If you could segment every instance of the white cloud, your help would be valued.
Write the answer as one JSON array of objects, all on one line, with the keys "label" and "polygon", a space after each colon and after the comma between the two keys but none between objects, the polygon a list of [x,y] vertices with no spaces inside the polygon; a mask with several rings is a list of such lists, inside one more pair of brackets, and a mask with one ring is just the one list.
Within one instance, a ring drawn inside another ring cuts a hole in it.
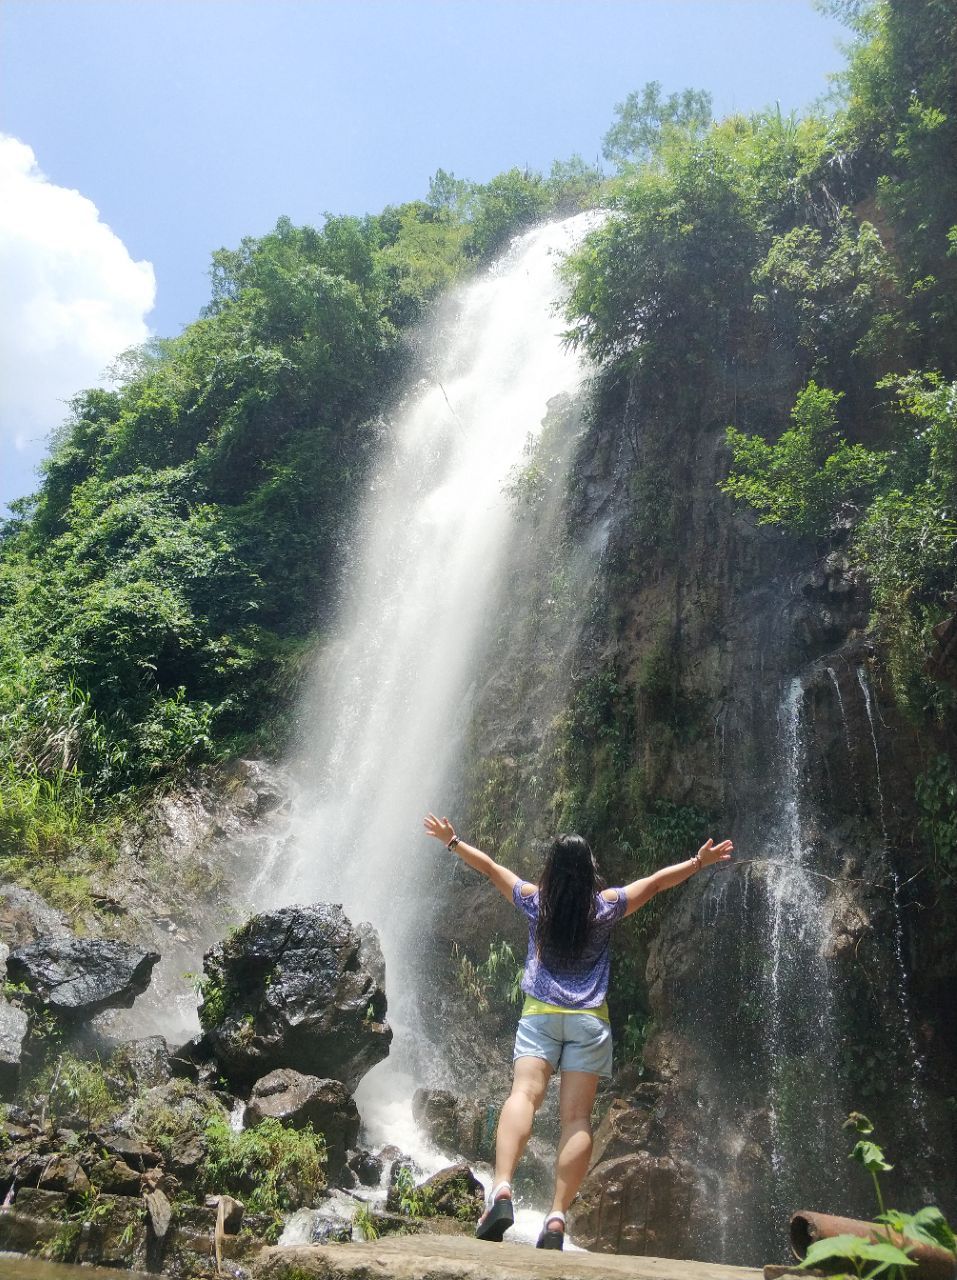
[{"label": "white cloud", "polygon": [[0,448],[3,454],[1,501],[34,488],[29,473],[46,449],[47,437],[66,415],[65,401],[82,388],[104,382],[104,371],[118,353],[150,336],[145,318],[155,301],[155,277],[151,262],[134,262],[122,241],[100,217],[97,207],[79,192],[55,185],[43,174],[30,147],[11,136],[0,134]]}]

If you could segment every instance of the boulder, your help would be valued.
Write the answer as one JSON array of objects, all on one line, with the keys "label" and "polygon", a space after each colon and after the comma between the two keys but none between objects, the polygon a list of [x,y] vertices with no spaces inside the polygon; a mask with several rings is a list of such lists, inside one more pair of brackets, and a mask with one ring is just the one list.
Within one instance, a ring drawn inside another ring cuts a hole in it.
[{"label": "boulder", "polygon": [[355,1147],[359,1132],[360,1120],[358,1109],[345,1085],[337,1080],[305,1075],[287,1068],[282,1068],[268,1074],[254,1085],[244,1117],[245,1127],[253,1127],[267,1117],[273,1117],[294,1128],[300,1129],[309,1124],[325,1137],[330,1178],[336,1178],[345,1164],[348,1152]]},{"label": "boulder", "polygon": [[484,1204],[484,1188],[465,1162],[459,1162],[438,1172],[426,1180],[419,1189],[427,1204],[430,1213],[448,1217],[462,1217],[472,1214],[477,1218],[481,1215]]},{"label": "boulder", "polygon": [[[63,916],[33,891],[11,883],[2,883],[0,887],[0,944],[7,949],[14,949],[36,941],[41,937],[68,937],[72,936]],[[0,960],[6,959],[7,950],[1,950]]]},{"label": "boulder", "polygon": [[65,1153],[57,1153],[49,1158],[37,1182],[38,1189],[47,1191],[83,1194],[91,1189],[90,1181],[76,1157]]},{"label": "boulder", "polygon": [[[101,1141],[102,1145],[113,1154],[120,1155],[133,1169],[148,1165],[150,1149],[157,1147],[163,1151],[165,1168],[178,1180],[192,1184],[207,1153],[205,1130],[208,1122],[213,1118],[226,1122],[229,1112],[220,1099],[209,1090],[180,1079],[175,1079],[166,1084],[151,1088],[139,1095],[125,1113],[112,1122],[116,1133],[135,1142]],[[137,1144],[150,1144],[139,1147],[140,1159],[136,1154]]]},{"label": "boulder", "polygon": [[162,1161],[161,1155],[144,1143],[122,1134],[97,1134],[98,1139],[105,1152],[115,1157],[120,1162],[140,1173],[160,1165]]},{"label": "boulder", "polygon": [[383,1171],[383,1160],[370,1151],[366,1150],[360,1150],[354,1154],[348,1163],[349,1167],[356,1176],[358,1183],[366,1187],[377,1187],[381,1182]]},{"label": "boulder", "polygon": [[142,1175],[118,1157],[99,1159],[89,1168],[88,1175],[91,1182],[98,1190],[106,1194],[135,1196],[140,1194]]},{"label": "boulder", "polygon": [[223,1232],[228,1235],[234,1235],[238,1233],[242,1226],[245,1209],[244,1203],[229,1195],[210,1195],[205,1198],[205,1207],[217,1210],[217,1223],[221,1220]]},{"label": "boulder", "polygon": [[204,1034],[199,1034],[184,1043],[172,1052],[170,1059],[171,1072],[174,1077],[184,1078],[203,1086],[211,1086],[219,1076],[219,1067]]},{"label": "boulder", "polygon": [[569,1229],[577,1244],[592,1252],[653,1256],[658,1258],[695,1256],[692,1232],[693,1213],[700,1190],[694,1168],[668,1156],[654,1156],[644,1150],[600,1162],[590,1170],[568,1216]]},{"label": "boulder", "polygon": [[123,1042],[114,1050],[110,1065],[111,1074],[116,1074],[127,1080],[135,1093],[149,1088],[167,1083],[172,1077],[171,1057],[165,1038],[159,1035]]},{"label": "boulder", "polygon": [[370,1067],[387,1056],[393,1032],[385,1020],[384,966],[375,932],[367,924],[355,929],[338,905],[316,904],[310,906],[290,907],[252,917],[242,928],[206,953],[204,1003],[201,1013],[206,1041],[232,1085],[244,1088],[271,1071],[284,1067],[342,1081],[351,1093]]},{"label": "boulder", "polygon": [[413,1094],[412,1107],[414,1120],[436,1146],[452,1154],[463,1156],[470,1160],[488,1159],[494,1139],[497,1108],[460,1098],[449,1090],[420,1088]]},{"label": "boulder", "polygon": [[43,937],[11,952],[6,963],[9,981],[26,985],[34,997],[64,1021],[83,1021],[108,1008],[131,1006],[136,997],[148,987],[153,966],[160,960],[158,953],[142,951],[126,943],[113,940],[82,939],[67,935]]},{"label": "boulder", "polygon": [[21,1008],[0,998],[0,1098],[11,1098],[19,1087],[21,1062],[24,1041],[27,1035],[29,1024],[27,1015]]}]

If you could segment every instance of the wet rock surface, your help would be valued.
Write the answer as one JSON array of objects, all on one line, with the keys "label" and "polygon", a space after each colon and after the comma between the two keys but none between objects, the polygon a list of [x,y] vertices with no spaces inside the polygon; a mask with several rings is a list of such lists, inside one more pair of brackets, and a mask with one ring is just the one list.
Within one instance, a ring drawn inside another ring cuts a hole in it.
[{"label": "wet rock surface", "polygon": [[351,1093],[366,1072],[387,1055],[393,1032],[385,1020],[386,1006],[381,955],[372,929],[354,927],[338,905],[320,904],[304,907],[290,907],[253,917],[233,935],[207,952],[203,962],[206,979],[203,1016],[206,1042],[234,1087],[247,1088],[274,1069],[289,1068],[340,1080]]},{"label": "wet rock surface", "polygon": [[582,1253],[552,1253],[506,1242],[493,1245],[465,1237],[419,1234],[412,1237],[383,1239],[361,1244],[335,1244],[268,1248],[261,1253],[251,1268],[254,1280],[392,1280],[525,1280],[536,1277],[549,1280],[713,1280],[762,1280],[761,1270],[654,1258],[592,1256]]},{"label": "wet rock surface", "polygon": [[460,1155],[470,1160],[488,1159],[492,1153],[498,1107],[462,1098],[450,1091],[442,1089],[420,1088],[415,1091],[412,1101],[413,1118],[422,1130],[434,1144],[444,1151]]},{"label": "wet rock surface", "polygon": [[244,1115],[244,1126],[253,1127],[267,1117],[275,1118],[294,1128],[303,1128],[309,1124],[325,1137],[330,1178],[337,1178],[346,1162],[347,1154],[355,1147],[359,1132],[360,1118],[357,1107],[345,1085],[340,1081],[301,1074],[288,1068],[281,1068],[255,1082]]},{"label": "wet rock surface", "polygon": [[434,1214],[466,1220],[471,1224],[482,1212],[484,1200],[484,1189],[467,1164],[463,1161],[440,1171],[428,1178],[419,1189]]},{"label": "wet rock surface", "polygon": [[19,1084],[24,1042],[28,1031],[28,1016],[24,1010],[4,999],[0,999],[0,1098],[8,1098],[14,1095]]},{"label": "wet rock surface", "polygon": [[112,1059],[113,1069],[124,1074],[137,1091],[167,1083],[172,1077],[171,1055],[165,1038],[160,1035],[124,1042],[114,1052]]},{"label": "wet rock surface", "polygon": [[64,1021],[76,1022],[88,1019],[105,1009],[113,1007],[129,1007],[148,986],[153,967],[160,958],[158,953],[145,951],[115,940],[79,938],[68,935],[44,937],[12,951],[7,959],[7,973],[11,982],[26,985],[31,996]]}]

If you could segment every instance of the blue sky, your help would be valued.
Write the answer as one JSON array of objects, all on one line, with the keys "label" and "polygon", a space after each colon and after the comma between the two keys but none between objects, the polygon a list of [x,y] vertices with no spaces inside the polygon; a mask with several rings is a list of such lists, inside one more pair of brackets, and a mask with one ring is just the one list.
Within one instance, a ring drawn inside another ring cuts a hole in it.
[{"label": "blue sky", "polygon": [[[4,0],[0,6],[0,130],[30,147],[48,184],[74,190],[91,202],[135,263],[153,265],[157,300],[144,320],[154,334],[173,335],[190,322],[207,299],[210,251],[268,230],[282,213],[299,222],[318,222],[324,212],[363,213],[424,194],[437,166],[480,182],[513,165],[543,168],[576,152],[594,161],[617,102],[652,78],[669,91],[692,85],[712,91],[717,115],[780,103],[785,111],[806,106],[827,90],[827,75],[841,68],[840,27],[804,0],[353,0]],[[30,486],[23,478],[39,449],[42,423],[33,426],[0,492],[0,502]],[[140,299],[142,279],[123,296]]]}]

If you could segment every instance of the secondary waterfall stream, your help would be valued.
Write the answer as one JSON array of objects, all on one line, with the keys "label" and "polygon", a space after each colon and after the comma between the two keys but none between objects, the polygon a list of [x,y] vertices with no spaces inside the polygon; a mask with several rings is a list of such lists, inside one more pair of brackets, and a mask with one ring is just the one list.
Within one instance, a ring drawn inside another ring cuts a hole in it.
[{"label": "secondary waterfall stream", "polygon": [[250,896],[260,907],[319,899],[340,902],[352,920],[369,920],[379,932],[386,961],[389,1017],[396,1033],[391,1056],[360,1087],[359,1102],[371,1142],[394,1142],[411,1154],[420,1145],[407,1104],[416,1085],[442,1080],[441,1046],[429,1043],[417,1012],[419,999],[428,999],[428,978],[421,961],[421,940],[428,935],[445,873],[445,851],[422,833],[422,817],[428,809],[443,811],[469,721],[470,690],[501,599],[500,567],[515,530],[515,513],[505,489],[554,396],[577,392],[585,372],[562,341],[557,262],[601,217],[591,212],[523,234],[489,271],[448,298],[420,344],[419,378],[388,425],[388,440],[367,494],[346,568],[339,617],[323,648],[302,711],[304,750],[297,767],[301,790],[284,854],[265,868]]}]

